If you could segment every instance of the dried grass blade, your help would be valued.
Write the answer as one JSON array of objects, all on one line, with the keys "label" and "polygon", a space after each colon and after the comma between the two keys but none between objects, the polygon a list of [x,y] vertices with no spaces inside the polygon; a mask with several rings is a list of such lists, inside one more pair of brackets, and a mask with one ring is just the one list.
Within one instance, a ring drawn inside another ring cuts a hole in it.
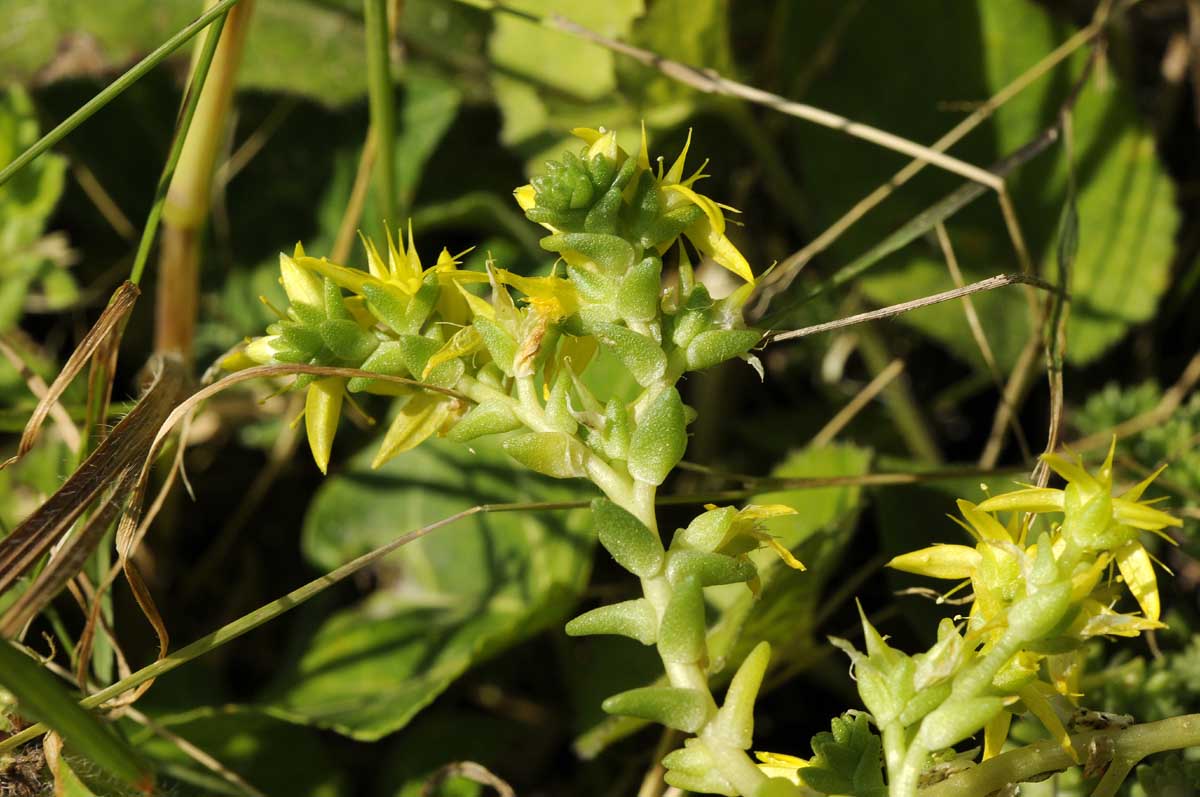
[{"label": "dried grass blade", "polygon": [[1,470],[23,457],[33,446],[46,417],[71,382],[82,370],[105,340],[120,327],[136,301],[140,292],[136,286],[126,280],[114,293],[109,304],[93,326],[81,341],[34,410],[19,443],[17,453],[11,458],[0,465]]},{"label": "dried grass blade", "polygon": [[175,358],[156,358],[152,383],[134,408],[59,489],[0,543],[0,595],[23,574],[61,537],[125,470],[143,462],[151,449],[157,430],[183,397],[187,380],[183,365]]}]

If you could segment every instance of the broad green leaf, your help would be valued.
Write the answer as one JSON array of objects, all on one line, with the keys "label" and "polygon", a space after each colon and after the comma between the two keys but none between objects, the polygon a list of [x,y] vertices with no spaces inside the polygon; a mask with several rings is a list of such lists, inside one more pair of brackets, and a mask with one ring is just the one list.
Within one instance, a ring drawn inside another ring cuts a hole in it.
[{"label": "broad green leaf", "polygon": [[[384,756],[385,765],[379,776],[376,793],[380,797],[423,797],[423,788],[428,777],[447,764],[467,760],[480,763],[502,777],[509,777],[515,762],[524,771],[538,771],[540,747],[529,727],[517,720],[465,706],[436,706],[424,713],[386,743],[390,746]],[[452,776],[445,780],[436,794],[440,797],[482,797],[496,793],[468,779]]]},{"label": "broad green leaf", "polygon": [[59,733],[65,742],[90,761],[123,782],[148,793],[153,787],[153,776],[127,742],[76,702],[76,698],[50,673],[8,641],[0,641],[0,685],[16,698],[19,711],[25,716],[44,723]]},{"label": "broad green leaf", "polygon": [[[560,156],[559,144],[565,142],[564,132],[572,127],[604,124],[611,128],[628,127],[637,120],[625,104],[611,100],[610,96],[617,87],[614,53],[575,37],[511,15],[497,14],[488,49],[493,66],[492,86],[503,117],[502,138],[508,144],[530,141],[543,133],[551,133],[556,141],[548,157]],[[643,12],[643,0],[616,0],[600,3],[583,0],[521,0],[512,6],[538,14],[557,13],[604,35],[627,39],[633,21]]]},{"label": "broad green leaf", "polygon": [[[581,99],[597,99],[615,89],[614,54],[602,47],[510,14],[498,14],[495,18],[495,27],[489,42],[489,52],[494,65],[502,71],[519,76]],[[560,14],[583,26],[606,36],[624,38],[628,33],[631,23],[643,10],[642,0],[616,0],[599,4],[588,0],[518,0],[509,6],[539,15]]]},{"label": "broad green leaf", "polygon": [[[850,18],[828,63],[813,76],[805,100],[921,143],[933,142],[963,117],[950,103],[982,101],[1016,78],[1071,34],[1040,5],[1026,0],[977,1],[958,3],[904,3],[886,11],[867,3]],[[1066,358],[1073,363],[1089,363],[1124,336],[1129,327],[1150,317],[1167,282],[1177,216],[1169,180],[1156,156],[1153,135],[1139,120],[1133,98],[1116,75],[1093,75],[1073,111],[1075,166],[1078,180],[1079,248],[1074,268]],[[901,167],[905,157],[813,125],[797,125],[796,148],[815,199],[814,210],[821,227],[832,222]],[[983,167],[1014,151],[1051,123],[1086,59],[1086,47],[1006,105],[951,152]],[[1016,211],[1036,267],[1044,274],[1054,275],[1055,232],[1066,191],[1065,155],[1058,147],[1023,167],[1010,180]],[[967,281],[1021,269],[994,198],[987,195],[950,219],[947,226]],[[953,287],[936,241],[916,242],[882,262],[856,283],[874,303],[890,304]],[[852,260],[963,181],[932,167],[857,223],[832,250],[831,262]],[[1002,365],[1011,365],[1028,334],[1029,322],[1023,289],[1011,288],[973,297],[986,333]],[[982,367],[982,359],[969,334],[961,303],[951,302],[905,315],[903,319],[969,362]],[[794,13],[779,35],[787,39],[789,58],[805,59],[845,17],[842,3],[819,0]],[[917,65],[917,53],[929,55]]]},{"label": "broad green leaf", "polygon": [[[60,306],[73,300],[78,294],[69,273],[53,262],[55,250],[65,253],[65,242],[43,236],[47,220],[57,204],[63,189],[66,160],[59,155],[45,154],[16,175],[0,189],[0,331],[8,330],[20,317],[27,294],[35,286],[40,288],[50,306]],[[0,163],[9,163],[39,138],[38,121],[29,97],[23,90],[15,86],[0,94]]]},{"label": "broad green leaf", "polygon": [[[257,711],[232,707],[207,707],[152,717],[156,722],[211,755],[254,787],[267,794],[285,794],[297,797],[336,797],[345,791],[344,776],[335,766],[317,732],[286,723]],[[183,794],[236,794],[228,782],[197,764],[170,741],[154,734],[146,728],[129,723],[131,740],[166,773],[181,783],[179,787]]]},{"label": "broad green leaf", "polygon": [[[195,0],[158,0],[150,10],[142,0],[107,0],[103,3],[69,0],[46,3],[39,0],[0,0],[0,18],[14,22],[9,32],[16,46],[6,47],[0,58],[0,81],[24,81],[41,71],[58,77],[103,76],[148,51],[197,17],[203,5]],[[240,87],[294,92],[334,105],[355,101],[365,94],[365,50],[361,10],[338,9],[318,0],[257,0],[238,79]],[[185,53],[176,58],[186,63]]]},{"label": "broad green leaf", "polygon": [[[580,515],[521,513],[476,515],[413,543],[388,559],[377,575],[382,587],[359,605],[337,613],[320,625],[285,667],[262,703],[263,710],[288,720],[327,727],[360,739],[375,739],[399,729],[470,666],[566,617],[586,580],[593,537]],[[345,474],[329,479],[315,497],[306,520],[302,541],[305,554],[319,568],[326,571],[401,534],[481,503],[563,499],[579,495],[573,489],[512,466],[493,441],[481,440],[468,447],[432,440],[371,472],[366,454],[358,456]]]},{"label": "broad green leaf", "polygon": [[[724,670],[713,674],[714,685],[726,683],[742,661],[761,640],[770,642],[777,660],[800,657],[815,645],[813,622],[825,583],[850,539],[850,531],[861,507],[862,491],[860,487],[831,487],[818,489],[781,491],[755,496],[749,504],[785,504],[796,509],[798,514],[764,521],[763,526],[809,567],[803,574],[785,566],[774,552],[763,549],[750,554],[761,574],[762,590],[757,598],[742,583],[705,589],[705,598],[721,611],[708,633],[709,660],[725,662]],[[774,477],[852,476],[867,472],[872,453],[850,445],[832,445],[821,448],[796,451],[772,471]],[[575,739],[575,751],[589,759],[615,741],[637,730],[645,723],[628,718],[614,718],[597,723]],[[613,646],[636,647],[629,641],[616,641]],[[626,680],[618,688],[645,685]]]},{"label": "broad green leaf", "polygon": [[[729,18],[729,0],[657,0],[649,5],[647,13],[635,23],[631,38],[636,44],[664,57],[692,66],[712,69],[726,76],[734,76],[734,65],[730,45]],[[660,116],[673,106],[686,114],[697,98],[696,90],[651,69],[623,60],[618,62],[618,73],[622,86],[640,97],[642,103]],[[664,119],[660,124],[671,124]]]}]

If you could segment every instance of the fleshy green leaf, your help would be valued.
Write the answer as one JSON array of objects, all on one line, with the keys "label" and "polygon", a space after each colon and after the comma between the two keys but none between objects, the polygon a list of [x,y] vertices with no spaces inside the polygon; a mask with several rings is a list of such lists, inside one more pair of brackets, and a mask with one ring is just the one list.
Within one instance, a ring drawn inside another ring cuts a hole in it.
[{"label": "fleshy green leaf", "polygon": [[620,565],[635,575],[644,578],[651,578],[661,571],[664,559],[664,550],[658,535],[625,509],[605,498],[597,498],[592,501],[592,512],[599,540]]},{"label": "fleshy green leaf", "polygon": [[629,445],[628,466],[630,474],[640,481],[659,486],[680,461],[687,447],[686,421],[683,403],[677,390],[673,387],[668,387],[660,392],[645,409],[641,419],[633,431]]},{"label": "fleshy green leaf", "polygon": [[711,709],[711,699],[703,691],[676,687],[648,687],[628,691],[612,696],[604,701],[603,708],[608,713],[638,717],[689,733],[696,733],[708,719]]}]

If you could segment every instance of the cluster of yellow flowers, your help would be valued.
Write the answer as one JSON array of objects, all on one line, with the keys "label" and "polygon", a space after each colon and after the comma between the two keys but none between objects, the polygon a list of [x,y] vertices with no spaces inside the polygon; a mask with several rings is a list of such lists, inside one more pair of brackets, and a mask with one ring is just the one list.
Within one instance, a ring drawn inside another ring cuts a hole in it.
[{"label": "cluster of yellow flowers", "polygon": [[[974,545],[938,544],[893,558],[890,568],[960,582],[942,597],[970,588],[968,616],[941,621],[937,642],[926,652],[909,656],[891,647],[863,616],[866,655],[839,640],[853,661],[860,695],[882,733],[892,796],[910,797],[930,756],[984,730],[984,760],[999,754],[1014,716],[1030,712],[1078,763],[1063,717],[1070,715],[1079,697],[1086,660],[1085,642],[1095,637],[1133,636],[1162,626],[1153,558],[1139,540],[1139,532],[1152,532],[1170,540],[1163,530],[1181,521],[1141,499],[1158,472],[1114,497],[1112,448],[1097,474],[1088,473],[1080,461],[1049,454],[1042,459],[1067,482],[1063,488],[1031,487],[989,497],[978,505],[959,499],[962,527],[975,541]],[[789,770],[798,783],[804,779],[808,761],[772,754],[765,759],[774,770]],[[1142,610],[1140,614],[1116,611],[1123,582]],[[1012,513],[1006,526],[995,515],[1001,512]]]},{"label": "cluster of yellow flowers", "polygon": [[[742,328],[740,310],[754,281],[746,260],[725,235],[725,207],[693,190],[702,173],[681,179],[687,147],[667,172],[650,170],[644,133],[640,156],[632,159],[617,146],[615,132],[581,128],[575,132],[586,144],[581,153],[548,164],[550,174],[514,191],[519,206],[553,233],[541,242],[565,264],[566,275],[522,276],[489,262],[485,271],[461,269],[461,258],[443,250],[432,267],[424,268],[409,229],[407,242],[387,236],[385,259],[373,241],[364,239],[368,269],[364,271],[306,255],[302,247],[280,257],[281,281],[290,303],[266,332],[224,362],[229,370],[256,364],[299,364],[348,368],[392,378],[300,375],[293,387],[307,390],[304,415],[308,441],[318,468],[326,471],[344,400],[358,391],[406,397],[383,440],[375,466],[439,433],[463,439],[522,428],[573,435],[581,422],[604,438],[604,414],[578,378],[601,344],[612,348],[644,386],[672,384],[684,371],[708,367],[732,356],[745,356],[762,334]],[[693,278],[680,236],[746,281],[746,289],[718,303]],[[681,253],[680,282],[672,291],[662,289],[662,255],[678,244]],[[607,445],[598,452],[610,460],[621,446]],[[490,302],[472,287],[490,290]],[[510,290],[524,297],[518,305]]]}]

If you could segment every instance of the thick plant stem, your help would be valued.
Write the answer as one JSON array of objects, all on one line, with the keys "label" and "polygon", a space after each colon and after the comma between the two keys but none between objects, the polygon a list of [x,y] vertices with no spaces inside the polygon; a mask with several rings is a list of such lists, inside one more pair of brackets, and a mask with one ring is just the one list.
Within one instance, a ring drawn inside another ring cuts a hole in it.
[{"label": "thick plant stem", "polygon": [[[920,797],[959,797],[990,794],[1009,785],[1038,780],[1076,765],[1067,751],[1054,740],[1042,740],[1021,748],[1004,753],[919,791]],[[1079,750],[1088,749],[1089,743],[1098,738],[1106,738],[1111,744],[1112,760],[1108,767],[1116,774],[1110,779],[1106,774],[1093,797],[1110,797],[1119,784],[1116,775],[1127,772],[1137,762],[1155,753],[1200,746],[1200,714],[1191,714],[1138,725],[1118,731],[1106,731],[1082,733],[1071,737],[1072,746]]]},{"label": "thick plant stem", "polygon": [[197,314],[201,232],[208,214],[215,163],[225,137],[236,76],[255,0],[244,0],[228,14],[189,128],[163,205],[156,312],[155,345],[157,352],[178,354],[189,362],[192,356]]},{"label": "thick plant stem", "polygon": [[[708,672],[703,659],[695,662],[668,661],[664,657],[663,664],[670,686],[697,690],[707,695],[713,708],[708,721],[696,734],[703,741],[718,771],[739,794],[750,797],[767,778],[744,751],[731,745],[714,733],[715,703],[708,685]],[[622,506],[651,530],[658,534],[658,528],[655,510],[656,485],[635,481],[631,492],[632,500]],[[643,594],[653,607],[660,623],[674,592],[672,584],[663,572],[653,577],[642,579]]]}]

